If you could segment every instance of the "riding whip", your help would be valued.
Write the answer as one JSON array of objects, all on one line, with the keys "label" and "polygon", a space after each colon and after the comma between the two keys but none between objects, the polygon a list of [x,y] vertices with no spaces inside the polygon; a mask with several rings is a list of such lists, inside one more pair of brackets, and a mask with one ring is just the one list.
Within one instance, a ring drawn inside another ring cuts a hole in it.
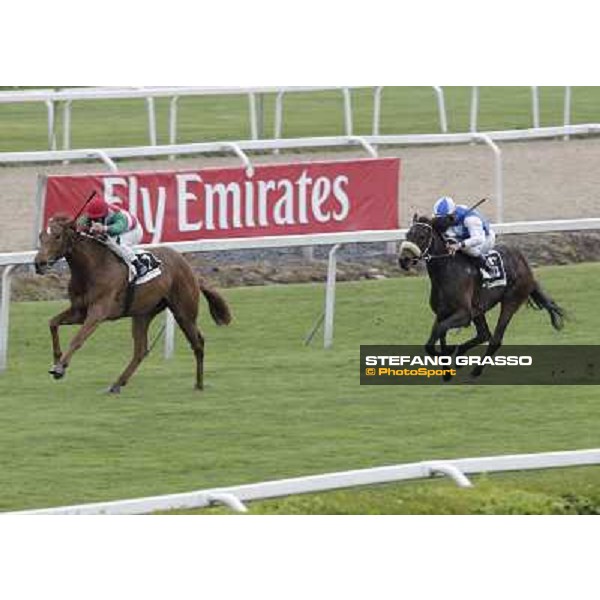
[{"label": "riding whip", "polygon": [[489,199],[487,198],[485,198],[481,200],[472,207],[468,209],[467,214],[473,212],[478,208],[485,203],[489,201]]},{"label": "riding whip", "polygon": [[97,194],[97,193],[98,192],[94,191],[92,193],[81,208],[73,220],[74,221],[76,222],[82,214],[85,209]]}]

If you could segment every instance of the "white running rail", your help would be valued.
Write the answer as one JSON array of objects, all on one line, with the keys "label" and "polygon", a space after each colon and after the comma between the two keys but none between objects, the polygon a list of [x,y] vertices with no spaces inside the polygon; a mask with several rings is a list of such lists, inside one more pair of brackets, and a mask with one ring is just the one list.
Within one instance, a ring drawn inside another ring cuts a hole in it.
[{"label": "white running rail", "polygon": [[396,146],[457,145],[475,143],[482,143],[488,146],[492,152],[494,160],[494,178],[496,213],[497,222],[504,222],[503,156],[497,142],[521,141],[560,138],[566,138],[577,135],[583,136],[600,134],[600,124],[586,124],[564,127],[553,127],[524,130],[494,131],[481,133],[436,134],[366,136],[344,136],[263,140],[250,140],[234,142],[218,142],[122,148],[68,150],[64,151],[8,152],[0,153],[0,164],[30,164],[93,160],[101,159],[111,170],[118,169],[114,161],[122,159],[198,155],[233,151],[241,158],[248,169],[250,162],[247,153],[261,151],[360,147],[368,151],[371,156],[377,156],[377,147],[386,146],[392,147]]},{"label": "white running rail", "polygon": [[90,504],[5,513],[5,515],[125,515],[148,514],[160,511],[188,510],[205,508],[218,504],[223,504],[238,512],[247,512],[246,502],[264,500],[366,486],[427,479],[439,476],[448,476],[461,488],[473,487],[467,476],[478,474],[523,471],[570,467],[600,465],[600,449],[590,450],[502,456],[478,458],[439,460],[305,477],[172,495]]},{"label": "white running rail", "polygon": [[[283,102],[286,95],[296,93],[332,92],[337,91],[341,94],[344,117],[344,128],[347,136],[353,135],[354,119],[351,94],[354,89],[369,89],[371,86],[307,86],[201,87],[196,86],[188,87],[113,87],[50,89],[23,91],[10,91],[0,92],[0,104],[43,103],[47,110],[48,149],[52,151],[57,150],[57,114],[62,106],[63,135],[62,144],[63,150],[69,150],[72,145],[72,108],[74,102],[106,100],[145,100],[147,113],[149,145],[157,145],[157,126],[155,100],[161,98],[170,99],[169,110],[169,143],[174,146],[177,142],[179,100],[183,97],[231,96],[248,96],[249,116],[251,139],[256,140],[261,137],[260,125],[264,117],[261,99],[267,94],[275,94],[275,115],[274,138],[281,138],[283,130]],[[442,86],[432,86],[437,99],[441,131],[447,133],[448,121],[444,94]],[[374,111],[377,116],[376,126],[378,134],[381,111],[381,95],[384,88],[380,86],[375,88]]]},{"label": "white running rail", "polygon": [[[385,231],[370,231],[327,234],[197,241],[168,244],[168,246],[182,253],[264,249],[316,246],[334,246],[329,256],[329,265],[325,296],[324,321],[326,325],[324,333],[324,348],[331,348],[333,344],[335,312],[336,275],[335,264],[337,251],[343,244],[360,243],[390,243],[405,240],[406,229]],[[7,368],[8,334],[10,322],[10,287],[13,265],[32,265],[36,252],[30,251],[17,253],[0,253],[0,267],[4,267],[0,312],[0,374]],[[600,218],[528,222],[519,222],[493,225],[494,229],[501,234],[546,233],[568,231],[579,231],[600,230]],[[175,328],[172,316],[167,312],[167,332],[165,336],[165,358],[173,357]]]},{"label": "white running rail", "polygon": [[[480,95],[480,88],[476,86],[471,88],[470,128],[471,133],[476,133],[479,129]],[[531,93],[532,111],[531,110],[532,122],[532,127],[535,129],[540,128],[541,124],[540,109],[540,91],[538,86],[530,86]],[[572,111],[572,87],[566,86],[564,93],[564,110],[563,124],[566,128],[571,125]],[[567,135],[564,139],[568,139]]]},{"label": "white running rail", "polygon": [[[600,219],[581,219],[504,224],[504,205],[502,151],[496,142],[566,137],[574,135],[596,135],[600,133],[600,123],[573,126],[482,133],[387,136],[356,136],[246,141],[147,147],[80,150],[45,152],[0,153],[0,164],[20,164],[74,160],[100,159],[113,171],[118,169],[115,159],[180,155],[194,155],[227,151],[234,152],[241,160],[246,169],[254,168],[247,153],[254,151],[307,148],[360,147],[377,157],[377,146],[390,146],[460,144],[483,142],[492,150],[494,158],[496,219],[495,229],[500,233],[543,233],[561,231],[594,230],[600,229]],[[318,236],[299,236],[268,238],[237,239],[183,243],[171,245],[181,252],[207,252],[211,251],[290,247],[305,247],[354,243],[394,242],[402,240],[405,232],[399,230],[388,232],[356,232]],[[2,301],[0,308],[0,374],[6,367],[6,357],[8,349],[9,299],[9,272],[4,278],[7,283],[3,288]],[[328,282],[326,290],[325,333],[324,345],[328,349],[333,343],[335,277],[331,276],[336,253],[331,251]],[[0,266],[31,264],[34,253],[22,253],[0,254]],[[174,329],[172,318],[168,315],[165,353],[168,358],[172,355]]]}]

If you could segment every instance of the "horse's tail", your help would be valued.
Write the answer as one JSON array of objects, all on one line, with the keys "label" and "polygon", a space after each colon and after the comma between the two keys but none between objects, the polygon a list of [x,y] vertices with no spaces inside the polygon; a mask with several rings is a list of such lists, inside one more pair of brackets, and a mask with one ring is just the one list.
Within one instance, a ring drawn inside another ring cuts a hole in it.
[{"label": "horse's tail", "polygon": [[223,297],[215,290],[206,284],[206,282],[200,279],[199,283],[201,291],[209,305],[209,310],[212,317],[216,324],[220,326],[229,325],[232,320],[232,315],[229,306]]},{"label": "horse's tail", "polygon": [[550,315],[552,326],[558,331],[562,330],[564,326],[564,322],[566,318],[566,313],[550,296],[541,289],[540,285],[536,281],[536,286],[529,298],[529,305],[538,310],[547,310]]}]

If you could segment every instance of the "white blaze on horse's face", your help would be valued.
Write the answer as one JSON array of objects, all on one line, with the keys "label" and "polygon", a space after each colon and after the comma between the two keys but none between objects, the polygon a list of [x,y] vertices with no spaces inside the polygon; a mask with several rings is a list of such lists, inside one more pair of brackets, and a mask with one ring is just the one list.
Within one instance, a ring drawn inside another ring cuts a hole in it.
[{"label": "white blaze on horse's face", "polygon": [[38,252],[35,259],[35,263],[38,268],[38,272],[43,272],[47,267],[52,265],[64,256],[66,248],[65,245],[64,226],[61,222],[57,222],[52,218],[48,224],[47,228],[40,233],[39,240],[39,245]]}]

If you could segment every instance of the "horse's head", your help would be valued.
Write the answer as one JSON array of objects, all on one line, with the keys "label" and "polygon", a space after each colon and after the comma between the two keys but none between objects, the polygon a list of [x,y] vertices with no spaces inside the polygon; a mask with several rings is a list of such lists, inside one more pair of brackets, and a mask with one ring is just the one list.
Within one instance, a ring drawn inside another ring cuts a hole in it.
[{"label": "horse's head", "polygon": [[[415,213],[412,224],[406,236],[406,240],[400,245],[399,265],[403,270],[408,271],[421,259],[430,257],[432,250],[441,253],[445,253],[445,247],[440,233],[439,226],[435,219],[430,219],[426,217],[420,217]],[[436,247],[440,244],[440,248]]]},{"label": "horse's head", "polygon": [[72,247],[76,234],[75,222],[67,216],[56,216],[50,219],[47,229],[39,234],[39,249],[34,261],[35,265],[36,273],[43,274],[55,263],[69,253]]}]

